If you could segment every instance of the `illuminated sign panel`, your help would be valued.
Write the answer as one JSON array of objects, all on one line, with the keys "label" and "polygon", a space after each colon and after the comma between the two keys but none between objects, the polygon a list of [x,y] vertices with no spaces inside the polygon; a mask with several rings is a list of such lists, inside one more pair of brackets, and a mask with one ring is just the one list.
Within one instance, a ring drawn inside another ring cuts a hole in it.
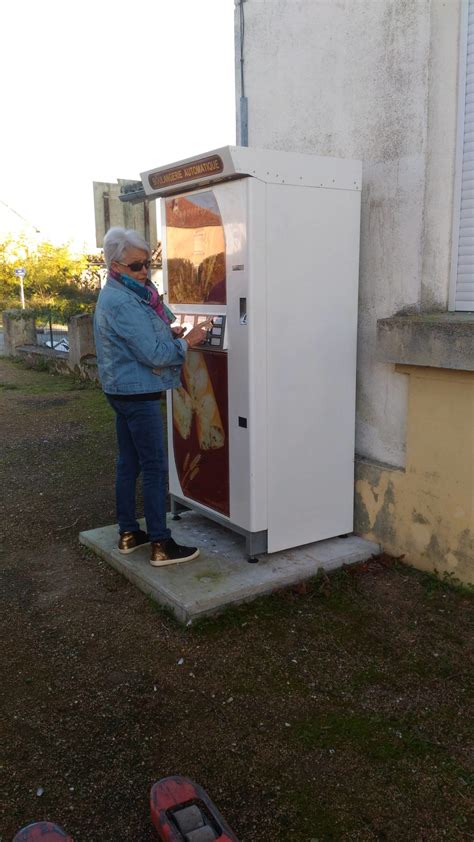
[{"label": "illuminated sign panel", "polygon": [[203,159],[199,159],[184,165],[154,172],[148,175],[148,180],[151,188],[156,190],[165,187],[171,186],[200,178],[222,173],[224,168],[222,159],[217,154]]}]

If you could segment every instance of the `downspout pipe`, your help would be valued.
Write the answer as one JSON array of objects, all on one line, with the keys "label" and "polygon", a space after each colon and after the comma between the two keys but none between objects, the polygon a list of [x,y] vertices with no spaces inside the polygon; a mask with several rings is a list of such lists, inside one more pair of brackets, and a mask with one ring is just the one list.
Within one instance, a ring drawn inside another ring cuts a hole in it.
[{"label": "downspout pipe", "polygon": [[241,146],[248,146],[248,100],[245,94],[244,61],[245,16],[243,3],[247,0],[236,0],[239,12],[239,37],[240,55],[239,59],[240,63],[240,96],[239,111],[240,135],[239,142]]}]

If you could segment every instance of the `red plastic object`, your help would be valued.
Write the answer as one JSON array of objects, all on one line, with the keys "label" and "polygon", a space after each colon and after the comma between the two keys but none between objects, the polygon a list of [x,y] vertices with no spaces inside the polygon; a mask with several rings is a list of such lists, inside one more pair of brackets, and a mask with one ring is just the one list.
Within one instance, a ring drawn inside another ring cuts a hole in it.
[{"label": "red plastic object", "polygon": [[59,827],[55,824],[48,822],[37,822],[27,826],[18,832],[14,838],[13,842],[73,842],[72,837],[67,834]]},{"label": "red plastic object", "polygon": [[238,842],[237,838],[225,821],[213,803],[204,789],[190,779],[179,776],[172,776],[162,779],[154,784],[151,790],[150,797],[151,818],[162,842],[183,842],[184,838],[173,819],[173,815],[177,810],[194,804],[198,806],[205,815],[217,834],[215,842]]}]

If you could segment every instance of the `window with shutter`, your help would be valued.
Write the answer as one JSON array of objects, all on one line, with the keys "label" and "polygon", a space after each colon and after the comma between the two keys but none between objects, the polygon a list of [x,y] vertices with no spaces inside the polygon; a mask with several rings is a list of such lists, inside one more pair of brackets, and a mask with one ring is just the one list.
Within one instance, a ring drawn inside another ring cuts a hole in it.
[{"label": "window with shutter", "polygon": [[460,136],[459,140],[457,197],[453,230],[453,264],[455,278],[454,309],[458,311],[474,311],[474,0],[468,0],[465,9],[465,17],[461,32],[462,53],[461,58],[459,114]]}]

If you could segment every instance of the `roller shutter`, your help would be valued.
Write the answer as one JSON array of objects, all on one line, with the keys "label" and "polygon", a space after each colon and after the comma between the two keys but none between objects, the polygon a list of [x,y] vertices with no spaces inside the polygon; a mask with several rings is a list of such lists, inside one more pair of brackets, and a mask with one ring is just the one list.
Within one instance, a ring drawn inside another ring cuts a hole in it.
[{"label": "roller shutter", "polygon": [[456,280],[455,307],[456,311],[474,311],[474,0],[469,0],[468,9],[467,51],[466,72],[464,127],[462,163],[459,232]]}]

